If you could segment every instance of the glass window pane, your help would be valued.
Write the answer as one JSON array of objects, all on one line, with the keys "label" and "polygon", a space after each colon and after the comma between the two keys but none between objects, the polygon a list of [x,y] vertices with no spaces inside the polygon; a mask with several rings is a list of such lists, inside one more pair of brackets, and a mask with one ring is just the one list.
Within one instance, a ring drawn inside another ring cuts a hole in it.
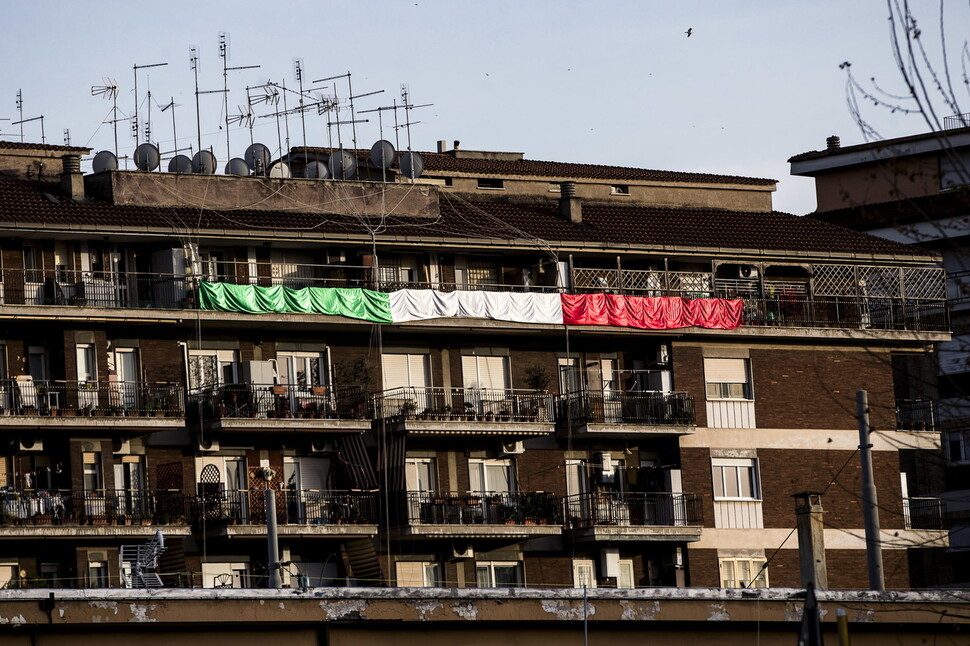
[{"label": "glass window pane", "polygon": [[517,586],[519,582],[518,577],[518,565],[494,565],[495,587],[513,587]]},{"label": "glass window pane", "polygon": [[723,560],[721,564],[722,570],[722,581],[723,587],[735,587],[734,580],[735,582],[735,573],[734,562],[729,560]]},{"label": "glass window pane", "polygon": [[754,498],[753,475],[753,469],[748,467],[739,467],[738,471],[740,486],[740,496],[746,498]]},{"label": "glass window pane", "polygon": [[727,497],[734,498],[740,497],[740,491],[738,481],[738,467],[731,466],[733,467],[724,467],[725,473],[725,481],[726,489],[725,494]]},{"label": "glass window pane", "polygon": [[724,467],[714,466],[713,469],[713,477],[714,493],[715,497],[722,498],[725,496],[724,483]]},{"label": "glass window pane", "polygon": [[478,565],[476,568],[476,581],[477,587],[484,588],[493,587],[492,584],[490,574],[490,570],[488,565]]}]

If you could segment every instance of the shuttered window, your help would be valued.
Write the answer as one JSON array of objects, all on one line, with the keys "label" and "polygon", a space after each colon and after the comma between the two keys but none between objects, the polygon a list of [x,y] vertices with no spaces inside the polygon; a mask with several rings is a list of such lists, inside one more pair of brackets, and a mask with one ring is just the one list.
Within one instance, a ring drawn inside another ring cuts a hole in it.
[{"label": "shuttered window", "polygon": [[739,399],[750,400],[752,392],[748,359],[740,358],[705,358],[704,362],[707,399]]},{"label": "shuttered window", "polygon": [[426,354],[383,354],[382,359],[382,368],[384,389],[389,390],[395,388],[407,387],[424,388],[430,384],[430,357]]},{"label": "shuttered window", "polygon": [[493,390],[504,390],[509,388],[509,380],[508,376],[509,368],[509,358],[505,356],[486,356],[464,355],[462,359],[463,384],[465,388]]}]

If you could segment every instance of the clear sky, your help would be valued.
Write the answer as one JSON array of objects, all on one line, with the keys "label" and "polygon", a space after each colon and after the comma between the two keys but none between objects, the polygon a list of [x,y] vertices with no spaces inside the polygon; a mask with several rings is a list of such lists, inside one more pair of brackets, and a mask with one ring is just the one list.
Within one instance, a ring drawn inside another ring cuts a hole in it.
[{"label": "clear sky", "polygon": [[[460,140],[463,149],[521,151],[527,158],[764,177],[780,180],[773,204],[779,210],[803,215],[815,209],[812,180],[789,177],[788,157],[824,147],[826,137],[837,133],[845,146],[864,141],[846,106],[846,80],[838,65],[847,59],[860,79],[874,76],[889,90],[900,89],[889,46],[886,3],[876,0],[675,1],[621,0],[535,2],[526,0],[271,1],[146,2],[47,0],[40,2],[4,2],[0,8],[5,28],[0,44],[0,119],[0,140],[20,140],[16,95],[23,90],[23,119],[42,115],[48,143],[64,143],[64,129],[70,129],[71,144],[112,150],[112,127],[101,123],[110,116],[111,103],[90,93],[104,78],[117,79],[121,116],[134,114],[133,66],[167,62],[168,66],[139,71],[140,119],[148,117],[146,90],[153,92],[152,137],[165,152],[174,148],[171,116],[158,110],[174,98],[178,146],[196,145],[194,81],[189,64],[189,46],[199,46],[201,90],[222,89],[219,32],[230,34],[230,66],[261,65],[260,69],[229,71],[230,115],[245,104],[245,88],[271,80],[294,87],[293,58],[302,58],[306,82],[351,71],[355,95],[383,89],[385,93],[357,100],[358,111],[400,102],[400,85],[408,83],[413,103],[434,105],[412,112],[412,149],[434,151],[436,140]],[[203,146],[214,148],[220,170],[227,160],[221,94],[201,96]],[[920,118],[870,107],[866,114],[885,138],[926,131]],[[312,113],[305,118],[309,145],[328,145],[326,118]],[[948,6],[947,29],[962,25],[961,41],[970,22],[970,10],[965,2]],[[277,148],[276,118],[257,118],[255,139]],[[367,148],[380,137],[375,112],[370,123],[358,125],[358,146]],[[119,126],[119,155],[131,154],[136,144],[126,121]],[[241,156],[249,142],[249,132],[231,129],[232,156]],[[23,124],[25,140],[40,141],[40,121]],[[289,119],[291,145],[303,143],[299,118]],[[934,33],[936,3],[926,3],[925,31]],[[386,113],[384,136],[394,142],[390,113]],[[339,81],[337,93],[347,96],[345,81]],[[253,109],[259,115],[272,111],[261,104]]]}]

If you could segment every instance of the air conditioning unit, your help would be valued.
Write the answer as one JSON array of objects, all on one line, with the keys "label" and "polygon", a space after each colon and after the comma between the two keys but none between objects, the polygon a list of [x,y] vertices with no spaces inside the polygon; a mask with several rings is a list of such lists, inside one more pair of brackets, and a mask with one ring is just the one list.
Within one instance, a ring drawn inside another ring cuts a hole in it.
[{"label": "air conditioning unit", "polygon": [[112,453],[116,455],[121,454],[130,454],[131,452],[130,439],[122,439],[124,440],[114,441],[113,444]]},{"label": "air conditioning unit", "polygon": [[454,559],[469,559],[474,558],[475,555],[474,550],[471,544],[452,544],[451,557]]},{"label": "air conditioning unit", "polygon": [[523,441],[513,441],[505,442],[503,441],[500,446],[500,453],[503,455],[518,455],[524,453],[524,445]]},{"label": "air conditioning unit", "polygon": [[42,440],[32,437],[21,437],[19,441],[19,451],[43,451],[44,448]]},{"label": "air conditioning unit", "polygon": [[739,278],[746,279],[757,279],[759,276],[758,268],[754,266],[750,265],[740,265],[738,272]]},{"label": "air conditioning unit", "polygon": [[336,448],[335,443],[331,440],[311,440],[310,445],[310,453],[332,453],[336,452]]},{"label": "air conditioning unit", "polygon": [[196,449],[201,452],[210,452],[219,451],[220,447],[218,439],[211,437],[204,437],[206,438],[198,437]]}]

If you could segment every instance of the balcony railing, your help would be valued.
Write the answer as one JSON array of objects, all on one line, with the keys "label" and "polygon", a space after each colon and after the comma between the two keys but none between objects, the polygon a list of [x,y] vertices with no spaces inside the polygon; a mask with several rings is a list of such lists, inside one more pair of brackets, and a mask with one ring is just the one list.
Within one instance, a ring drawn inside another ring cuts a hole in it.
[{"label": "balcony railing", "polygon": [[104,383],[88,381],[43,380],[38,381],[23,377],[12,379],[0,380],[0,413],[21,416],[156,416],[183,417],[185,409],[183,388],[180,384],[121,381]]},{"label": "balcony railing", "polygon": [[943,530],[947,528],[944,518],[944,503],[940,498],[930,497],[912,497],[903,499],[904,523],[906,529]]},{"label": "balcony railing", "polygon": [[[288,490],[277,492],[277,522],[281,524],[319,525],[374,524],[379,521],[377,493],[366,492]],[[200,485],[200,490],[195,500],[195,519],[228,524],[251,525],[261,525],[266,523],[265,489],[245,490],[217,490],[207,491],[207,485]]]},{"label": "balcony railing", "polygon": [[380,291],[390,292],[404,289],[423,290],[433,290],[441,292],[474,291],[537,293],[559,293],[567,291],[564,287],[535,285],[487,283],[460,283],[438,282],[394,281],[379,281],[376,288]]},{"label": "balcony railing", "polygon": [[406,492],[403,496],[400,521],[413,525],[433,524],[438,525],[561,525],[561,510],[557,500],[550,492],[467,492],[433,491],[429,492]]},{"label": "balcony railing", "polygon": [[936,405],[934,401],[928,400],[897,400],[896,405],[896,429],[910,431],[937,431],[937,424]]},{"label": "balcony railing", "polygon": [[203,419],[248,418],[315,419],[371,419],[369,400],[361,386],[334,388],[319,386],[309,386],[270,384],[225,384],[217,386],[197,389],[190,393],[190,397],[201,406]]},{"label": "balcony railing", "polygon": [[674,425],[689,426],[695,424],[695,412],[693,396],[684,392],[637,392],[631,393],[592,391],[581,391],[558,396],[556,403],[556,420],[559,425],[570,423],[575,425],[592,424],[653,425],[659,426]]},{"label": "balcony railing", "polygon": [[99,490],[84,492],[61,490],[17,490],[6,488],[0,490],[0,525],[104,525],[108,524],[129,525],[186,525],[191,506],[189,498],[178,491],[136,490]]},{"label": "balcony railing", "polygon": [[553,418],[552,396],[543,391],[512,389],[449,388],[435,387],[402,387],[384,391],[375,396],[375,412],[378,418],[423,419],[445,421],[543,422],[551,422]]},{"label": "balcony railing", "polygon": [[803,327],[879,330],[943,331],[949,330],[949,316],[945,300],[931,301],[845,297],[833,298],[799,298],[779,296],[772,298],[744,298],[743,324],[753,326]]},{"label": "balcony railing", "polygon": [[565,513],[571,527],[577,528],[601,525],[653,526],[677,527],[700,525],[703,519],[700,502],[694,493],[637,493],[599,492],[572,495],[562,499]]}]

